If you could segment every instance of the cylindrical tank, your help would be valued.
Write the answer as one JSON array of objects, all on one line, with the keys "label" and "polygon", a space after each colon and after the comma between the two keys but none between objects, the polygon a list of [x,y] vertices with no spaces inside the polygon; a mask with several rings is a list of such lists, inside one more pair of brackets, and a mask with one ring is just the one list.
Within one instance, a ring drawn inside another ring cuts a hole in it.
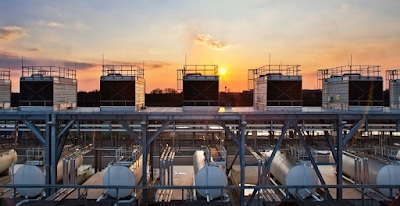
[{"label": "cylindrical tank", "polygon": [[[195,151],[193,158],[193,162],[195,178],[194,183],[195,181],[195,186],[228,186],[228,180],[226,175],[223,170],[218,167],[214,166],[207,166],[205,160],[204,151]],[[221,196],[221,189],[200,189],[196,190],[198,194],[207,199],[207,193],[209,196],[210,200]]]},{"label": "cylindrical tank", "polygon": [[6,171],[12,164],[13,162],[17,161],[17,154],[15,150],[11,149],[10,151],[4,152],[0,154],[0,173],[2,173]]},{"label": "cylindrical tank", "polygon": [[[61,157],[57,164],[57,182],[61,181],[63,178],[63,157]],[[81,154],[75,154],[73,158],[75,158],[75,168],[77,169],[82,165],[83,159],[83,155]]]},{"label": "cylindrical tank", "polygon": [[[129,167],[117,165],[114,165],[108,168],[103,177],[103,185],[106,186],[114,185],[117,186],[117,185],[124,186],[136,186],[137,183],[141,180],[142,176],[142,155],[133,165]],[[131,194],[133,191],[133,189],[119,189],[118,192],[118,198],[117,198],[117,190],[115,189],[108,189],[107,194],[114,198],[115,198],[119,199],[120,198],[124,198]]]},{"label": "cylindrical tank", "polygon": [[[374,158],[368,158],[368,184],[377,185],[400,185],[400,166],[396,165],[391,165],[381,162]],[[343,159],[343,173],[347,176],[353,179],[355,178],[355,164],[354,157],[349,156],[345,154],[342,155]],[[379,191],[386,196],[390,197],[390,189],[380,188]],[[361,168],[364,168],[362,161],[361,163]],[[396,195],[394,191],[392,195]]]},{"label": "cylindrical tank", "polygon": [[[16,184],[31,185],[36,185],[45,184],[45,177],[42,170],[36,166],[32,165],[24,165],[17,170],[14,177],[14,183]],[[18,188],[16,189],[18,193],[25,197],[34,197],[38,195],[42,192],[43,188]]]},{"label": "cylindrical tank", "polygon": [[[315,171],[310,167],[305,165],[299,164],[294,163],[290,158],[280,151],[277,151],[275,156],[270,167],[270,171],[273,176],[283,185],[293,185],[297,186],[310,185],[318,185],[318,178]],[[293,188],[288,190],[292,194],[303,199],[309,196],[311,192],[315,192],[316,188],[305,188],[299,189]]]}]

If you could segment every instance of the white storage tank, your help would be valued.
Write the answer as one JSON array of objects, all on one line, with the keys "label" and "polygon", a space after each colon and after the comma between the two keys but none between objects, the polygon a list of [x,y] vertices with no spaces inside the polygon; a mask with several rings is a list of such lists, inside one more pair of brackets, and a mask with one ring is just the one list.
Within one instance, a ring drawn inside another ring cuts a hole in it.
[{"label": "white storage tank", "polygon": [[13,149],[10,150],[6,152],[0,153],[0,174],[4,172],[8,169],[9,169],[13,162],[17,161],[17,154],[15,150]]},{"label": "white storage tank", "polygon": [[[24,165],[17,170],[14,176],[14,184],[29,185],[38,185],[45,184],[45,177],[43,172],[39,167],[32,165]],[[16,191],[23,196],[27,198],[30,197],[34,197],[39,195],[43,190],[43,188],[17,188]]]},{"label": "white storage tank", "polygon": [[[396,165],[386,164],[376,159],[372,158],[368,158],[368,184],[377,185],[400,185],[400,166]],[[343,174],[353,179],[355,178],[355,164],[354,157],[349,156],[343,153]],[[380,188],[377,190],[386,196],[390,198],[390,189],[386,188]],[[362,161],[361,163],[361,168],[364,168]],[[395,195],[394,191],[391,195]]]},{"label": "white storage tank", "polygon": [[[194,153],[193,160],[194,172],[195,176],[194,183],[195,186],[228,186],[228,180],[226,175],[224,171],[218,167],[214,166],[207,166],[204,151],[197,151]],[[200,195],[206,199],[208,194],[210,200],[221,196],[221,189],[199,189],[195,191]]]},{"label": "white storage tank", "polygon": [[[103,177],[103,186],[136,186],[142,177],[142,155],[134,164],[129,167],[118,165],[109,166]],[[117,198],[117,189],[108,189],[107,194],[114,198],[121,199],[119,198],[124,198],[132,194],[134,189],[119,189]]]},{"label": "white storage tank", "polygon": [[[297,164],[293,162],[290,158],[281,151],[277,151],[275,156],[270,167],[270,171],[273,176],[283,185],[305,186],[308,185],[318,185],[318,178],[315,171],[311,167],[301,164]],[[300,189],[293,188],[288,190],[291,194],[304,199],[310,195],[315,192],[316,188],[307,188],[309,189],[304,188]]]}]

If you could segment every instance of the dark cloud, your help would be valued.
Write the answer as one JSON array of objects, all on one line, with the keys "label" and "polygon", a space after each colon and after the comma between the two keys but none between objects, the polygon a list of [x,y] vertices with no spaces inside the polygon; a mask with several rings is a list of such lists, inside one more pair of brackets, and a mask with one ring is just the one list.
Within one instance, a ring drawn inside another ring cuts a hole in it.
[{"label": "dark cloud", "polygon": [[39,52],[42,50],[39,48],[29,48],[28,51],[35,52]]},{"label": "dark cloud", "polygon": [[[76,62],[67,60],[53,59],[37,58],[23,57],[23,64],[26,66],[56,66],[74,69],[75,68],[78,70],[84,70],[89,68],[101,66],[99,64],[88,62]],[[8,52],[3,50],[0,50],[0,67],[7,68],[15,69],[16,70],[21,69],[22,65],[22,56],[15,53]]]},{"label": "dark cloud", "polygon": [[213,49],[218,50],[224,50],[230,47],[232,47],[233,46],[225,43],[222,43],[218,41],[212,40],[210,35],[200,34],[196,36],[194,40],[196,43],[205,45]]},{"label": "dark cloud", "polygon": [[10,41],[16,39],[20,38],[29,34],[27,32],[24,28],[16,26],[6,26],[1,28],[0,29],[0,40]]}]

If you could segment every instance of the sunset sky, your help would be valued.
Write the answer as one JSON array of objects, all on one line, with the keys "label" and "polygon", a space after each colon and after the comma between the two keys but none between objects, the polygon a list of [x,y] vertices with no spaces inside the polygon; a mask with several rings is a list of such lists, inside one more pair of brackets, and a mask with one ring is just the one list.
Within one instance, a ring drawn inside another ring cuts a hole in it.
[{"label": "sunset sky", "polygon": [[231,91],[248,90],[248,69],[255,68],[268,64],[271,54],[271,64],[300,64],[303,78],[303,89],[314,89],[317,85],[317,69],[347,65],[352,54],[353,64],[366,64],[381,65],[382,70],[400,68],[400,0],[336,0],[326,1],[304,0],[287,0],[283,1],[269,0],[250,1],[236,0],[203,0],[199,1],[179,0],[172,1],[164,0],[151,1],[141,0],[106,0],[67,0],[42,1],[36,0],[12,0],[0,2],[0,68],[11,68],[13,92],[19,92],[19,79],[21,75],[21,57],[24,56],[24,65],[52,65],[73,68],[77,65],[78,90],[88,91],[99,89],[101,72],[102,56],[104,55],[106,64],[145,64],[146,93],[157,88],[177,88],[177,69],[182,68],[187,54],[187,64],[216,64],[227,69],[226,75],[220,78],[220,91],[226,86]]}]

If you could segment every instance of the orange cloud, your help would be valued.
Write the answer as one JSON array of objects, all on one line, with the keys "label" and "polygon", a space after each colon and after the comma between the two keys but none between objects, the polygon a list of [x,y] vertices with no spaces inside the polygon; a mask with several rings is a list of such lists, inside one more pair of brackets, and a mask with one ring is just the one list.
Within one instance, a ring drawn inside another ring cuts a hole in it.
[{"label": "orange cloud", "polygon": [[2,28],[0,28],[0,40],[10,41],[16,39],[23,37],[28,35],[27,30],[21,27],[15,26],[6,26]]},{"label": "orange cloud", "polygon": [[218,50],[224,50],[230,47],[232,47],[233,46],[225,43],[222,43],[218,41],[212,40],[210,35],[200,34],[196,36],[194,40],[196,43],[205,45],[213,49]]}]

